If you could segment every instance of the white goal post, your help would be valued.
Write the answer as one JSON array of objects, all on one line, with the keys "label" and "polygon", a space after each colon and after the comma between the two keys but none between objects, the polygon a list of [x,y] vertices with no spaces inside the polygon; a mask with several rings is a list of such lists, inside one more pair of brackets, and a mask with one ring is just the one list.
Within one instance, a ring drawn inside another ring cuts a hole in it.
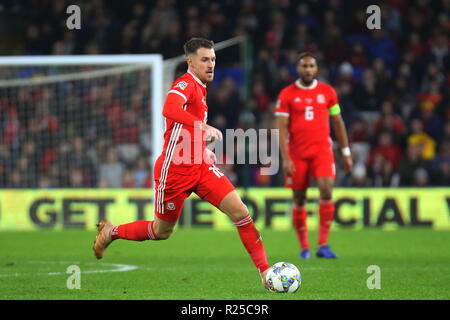
[{"label": "white goal post", "polygon": [[[151,88],[149,88],[151,95],[149,107],[153,116],[151,121],[152,135],[152,163],[154,163],[162,150],[163,144],[162,136],[164,131],[162,117],[163,93],[163,62],[162,55],[158,54],[132,54],[128,55],[83,55],[61,56],[14,56],[0,57],[0,68],[10,66],[14,67],[37,66],[119,66],[132,67],[133,65],[142,69],[147,67],[150,71],[150,79]],[[46,81],[42,79],[30,79],[18,79],[17,83],[26,81],[32,84]],[[15,79],[0,79],[0,85],[6,86],[14,84]],[[59,76],[62,80],[71,75],[59,75],[54,77],[52,81],[57,80]],[[93,71],[99,74],[104,73],[106,76],[105,70]]]}]

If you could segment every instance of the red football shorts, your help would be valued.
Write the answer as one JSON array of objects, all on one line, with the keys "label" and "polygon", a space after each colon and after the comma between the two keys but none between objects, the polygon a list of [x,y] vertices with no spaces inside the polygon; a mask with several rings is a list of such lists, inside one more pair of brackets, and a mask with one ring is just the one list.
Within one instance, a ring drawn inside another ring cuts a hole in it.
[{"label": "red football shorts", "polygon": [[176,222],[179,218],[183,209],[184,201],[193,191],[202,199],[209,202],[216,207],[219,207],[221,201],[226,195],[236,189],[225,175],[213,164],[207,164],[205,163],[192,166],[178,166],[171,164],[167,170],[162,170],[163,164],[159,158],[155,165],[155,212],[155,216],[162,220],[169,222]]},{"label": "red football shorts", "polygon": [[324,147],[315,152],[314,155],[306,158],[291,156],[295,166],[295,172],[290,176],[285,175],[285,187],[297,190],[306,190],[310,185],[310,175],[316,179],[322,177],[329,177],[336,178],[334,155],[330,147]]}]

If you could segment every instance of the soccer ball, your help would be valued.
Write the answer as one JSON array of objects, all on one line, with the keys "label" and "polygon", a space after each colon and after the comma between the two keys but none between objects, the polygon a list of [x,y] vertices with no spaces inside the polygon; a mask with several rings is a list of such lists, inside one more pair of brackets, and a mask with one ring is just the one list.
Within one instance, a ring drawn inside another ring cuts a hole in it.
[{"label": "soccer ball", "polygon": [[296,266],[290,263],[286,262],[278,262],[272,266],[266,276],[266,283],[269,290],[273,292],[282,293],[293,293],[297,291],[301,284],[301,276],[300,272]]}]

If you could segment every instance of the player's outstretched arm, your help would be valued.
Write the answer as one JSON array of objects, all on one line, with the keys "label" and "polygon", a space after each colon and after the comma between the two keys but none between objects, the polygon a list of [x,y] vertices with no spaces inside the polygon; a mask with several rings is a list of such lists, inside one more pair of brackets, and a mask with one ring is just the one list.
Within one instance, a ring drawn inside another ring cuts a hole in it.
[{"label": "player's outstretched arm", "polygon": [[331,121],[341,152],[343,158],[344,172],[349,173],[352,171],[353,163],[349,146],[347,134],[345,124],[340,113],[335,115],[331,116]]}]

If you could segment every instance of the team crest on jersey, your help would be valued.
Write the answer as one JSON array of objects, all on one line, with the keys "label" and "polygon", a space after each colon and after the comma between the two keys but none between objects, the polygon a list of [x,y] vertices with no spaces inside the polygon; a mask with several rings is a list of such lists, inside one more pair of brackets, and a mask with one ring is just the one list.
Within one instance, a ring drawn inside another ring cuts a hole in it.
[{"label": "team crest on jersey", "polygon": [[325,103],[325,98],[323,94],[318,94],[317,97],[317,103]]},{"label": "team crest on jersey", "polygon": [[175,88],[179,87],[182,91],[183,90],[188,86],[188,83],[184,81],[180,81],[174,88]]},{"label": "team crest on jersey", "polygon": [[175,210],[175,204],[172,202],[168,202],[167,205],[167,209],[170,210]]}]

